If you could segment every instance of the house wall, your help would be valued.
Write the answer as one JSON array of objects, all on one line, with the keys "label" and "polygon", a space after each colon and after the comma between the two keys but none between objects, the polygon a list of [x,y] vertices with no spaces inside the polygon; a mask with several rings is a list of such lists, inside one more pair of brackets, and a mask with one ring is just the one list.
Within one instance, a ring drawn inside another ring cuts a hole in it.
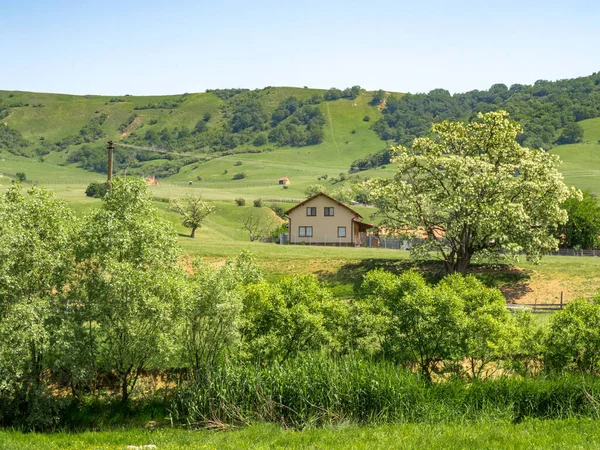
[{"label": "house wall", "polygon": [[[319,196],[300,206],[289,213],[289,225],[290,243],[295,244],[303,241],[308,244],[343,244],[348,245],[354,242],[353,237],[356,231],[353,220],[355,216],[351,211],[328,198],[324,196]],[[299,226],[313,226],[313,234],[312,238],[299,236]],[[340,238],[337,237],[339,226],[346,226],[346,238]],[[306,210],[309,207],[317,207],[316,216],[306,216]],[[334,207],[334,216],[324,216],[324,207]]]}]

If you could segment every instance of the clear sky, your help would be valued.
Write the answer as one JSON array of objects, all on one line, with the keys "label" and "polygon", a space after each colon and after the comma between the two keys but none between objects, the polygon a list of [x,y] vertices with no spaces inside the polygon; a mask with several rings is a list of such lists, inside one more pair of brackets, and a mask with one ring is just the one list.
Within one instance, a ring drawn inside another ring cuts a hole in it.
[{"label": "clear sky", "polygon": [[403,92],[427,92],[436,87],[455,92],[487,88],[495,83],[532,83],[538,79],[553,80],[587,75],[600,70],[600,0],[440,1],[386,1],[382,0],[332,1],[252,1],[56,0],[52,1],[0,0],[0,89],[81,94],[158,94],[200,92],[212,88],[283,86],[336,87],[342,88],[357,84],[369,90],[380,89]]}]

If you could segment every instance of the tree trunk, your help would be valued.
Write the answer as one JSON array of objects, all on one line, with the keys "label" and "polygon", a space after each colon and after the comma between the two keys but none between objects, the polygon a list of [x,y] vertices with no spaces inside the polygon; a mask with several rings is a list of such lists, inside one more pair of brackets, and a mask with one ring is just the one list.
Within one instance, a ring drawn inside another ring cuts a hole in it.
[{"label": "tree trunk", "polygon": [[193,227],[191,231],[191,235],[190,236],[191,238],[195,238],[195,232],[197,228],[198,227]]},{"label": "tree trunk", "polygon": [[129,393],[128,389],[127,376],[126,374],[121,377],[121,394],[122,396],[121,400],[122,404],[126,404],[128,400]]}]

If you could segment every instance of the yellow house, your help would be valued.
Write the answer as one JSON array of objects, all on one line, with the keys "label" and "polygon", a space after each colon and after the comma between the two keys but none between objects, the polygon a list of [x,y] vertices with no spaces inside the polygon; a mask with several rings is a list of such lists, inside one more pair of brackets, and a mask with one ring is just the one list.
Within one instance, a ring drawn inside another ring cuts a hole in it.
[{"label": "yellow house", "polygon": [[361,222],[362,216],[357,212],[346,205],[323,193],[318,193],[295,206],[286,212],[289,218],[289,240],[290,244],[326,245],[357,246],[361,244],[361,233],[365,233],[372,225]]}]

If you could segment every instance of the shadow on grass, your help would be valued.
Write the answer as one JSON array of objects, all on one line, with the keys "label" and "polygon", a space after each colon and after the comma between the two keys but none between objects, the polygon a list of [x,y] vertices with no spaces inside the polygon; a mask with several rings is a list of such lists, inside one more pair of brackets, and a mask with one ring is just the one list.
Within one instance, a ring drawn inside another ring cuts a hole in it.
[{"label": "shadow on grass", "polygon": [[[422,261],[417,261],[390,259],[365,259],[358,262],[346,263],[335,272],[323,270],[317,271],[316,275],[319,280],[329,285],[341,294],[357,293],[365,274],[376,269],[380,269],[397,274],[413,269],[421,273],[428,283],[435,284],[445,276],[444,262],[438,260]],[[529,272],[507,264],[473,264],[467,272],[473,275],[489,287],[499,288],[509,301],[514,301],[531,291],[527,284],[530,278]]]}]

